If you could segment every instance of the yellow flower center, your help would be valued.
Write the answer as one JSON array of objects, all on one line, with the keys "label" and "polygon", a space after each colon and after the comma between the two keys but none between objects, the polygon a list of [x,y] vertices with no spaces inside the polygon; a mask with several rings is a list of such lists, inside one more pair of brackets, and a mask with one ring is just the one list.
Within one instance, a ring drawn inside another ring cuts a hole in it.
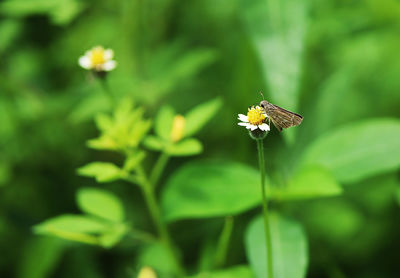
[{"label": "yellow flower center", "polygon": [[173,123],[170,137],[172,142],[176,142],[182,139],[184,133],[185,123],[185,118],[181,115],[176,115],[173,120]]},{"label": "yellow flower center", "polygon": [[104,64],[106,62],[105,57],[105,51],[103,47],[95,47],[91,52],[90,58],[93,66],[96,66]]},{"label": "yellow flower center", "polygon": [[249,123],[253,125],[259,125],[263,123],[266,117],[263,113],[263,110],[259,107],[252,107],[248,109],[248,111],[247,115]]}]

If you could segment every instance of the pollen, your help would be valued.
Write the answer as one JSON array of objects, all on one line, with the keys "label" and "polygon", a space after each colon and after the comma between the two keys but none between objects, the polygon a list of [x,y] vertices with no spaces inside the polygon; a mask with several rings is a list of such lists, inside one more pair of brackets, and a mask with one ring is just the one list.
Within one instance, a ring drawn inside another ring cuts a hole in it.
[{"label": "pollen", "polygon": [[249,107],[247,115],[249,123],[253,125],[260,125],[265,121],[266,117],[263,112],[263,111],[259,106],[255,107],[254,106],[250,108]]},{"label": "pollen", "polygon": [[94,67],[95,66],[96,66],[104,64],[106,62],[105,55],[105,50],[103,47],[99,46],[97,47],[95,47],[91,52],[90,59]]}]

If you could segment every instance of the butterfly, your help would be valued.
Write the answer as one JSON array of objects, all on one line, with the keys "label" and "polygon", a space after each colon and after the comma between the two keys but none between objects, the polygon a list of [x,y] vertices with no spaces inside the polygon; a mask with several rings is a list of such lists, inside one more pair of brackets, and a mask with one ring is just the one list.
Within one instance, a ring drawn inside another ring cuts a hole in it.
[{"label": "butterfly", "polygon": [[271,103],[265,100],[262,100],[259,105],[264,111],[275,126],[281,132],[283,128],[287,128],[298,125],[302,122],[303,118],[302,116],[296,113],[289,111]]}]

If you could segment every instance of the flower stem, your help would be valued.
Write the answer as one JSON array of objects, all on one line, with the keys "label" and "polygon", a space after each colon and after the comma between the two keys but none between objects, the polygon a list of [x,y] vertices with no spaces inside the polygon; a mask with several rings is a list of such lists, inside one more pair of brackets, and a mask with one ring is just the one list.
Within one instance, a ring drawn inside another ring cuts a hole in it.
[{"label": "flower stem", "polygon": [[264,155],[263,140],[258,138],[257,143],[259,162],[260,171],[261,175],[261,186],[262,196],[263,210],[264,226],[266,246],[267,264],[267,268],[268,278],[273,278],[273,265],[272,252],[271,237],[269,221],[268,209],[268,205],[266,196],[265,183],[265,164]]},{"label": "flower stem", "polygon": [[114,95],[113,95],[109,86],[107,82],[105,77],[101,78],[102,77],[97,78],[99,79],[101,86],[103,89],[103,90],[109,99],[112,107],[115,107],[116,103]]},{"label": "flower stem", "polygon": [[161,213],[155,197],[154,186],[148,179],[145,174],[143,169],[140,167],[137,168],[138,175],[140,175],[140,183],[145,200],[149,210],[150,214],[160,236],[161,240],[168,249],[174,261],[180,277],[183,277],[185,272],[176,253],[176,250],[173,244],[165,223],[162,220]]},{"label": "flower stem", "polygon": [[227,216],[225,219],[224,225],[220,236],[217,245],[215,257],[215,266],[217,267],[221,267],[225,264],[228,251],[229,244],[231,237],[233,229],[234,224],[234,220],[232,216]]},{"label": "flower stem", "polygon": [[156,187],[160,177],[169,159],[169,155],[167,153],[163,152],[162,152],[159,157],[151,173],[150,177],[150,181],[153,186]]}]

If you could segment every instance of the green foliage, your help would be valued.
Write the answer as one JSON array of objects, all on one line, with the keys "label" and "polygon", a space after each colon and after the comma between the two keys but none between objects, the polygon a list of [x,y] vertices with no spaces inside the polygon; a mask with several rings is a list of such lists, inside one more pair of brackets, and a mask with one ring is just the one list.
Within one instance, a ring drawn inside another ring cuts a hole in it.
[{"label": "green foliage", "polygon": [[203,147],[199,140],[193,138],[189,138],[175,144],[170,145],[166,147],[165,152],[172,156],[186,156],[195,155],[201,153],[203,149]]},{"label": "green foliage", "polygon": [[97,180],[96,181],[101,183],[105,182],[109,182],[126,177],[127,173],[122,169],[115,165],[111,163],[103,162],[92,162],[82,167],[77,170],[80,175],[89,177],[93,177]]},{"label": "green foliage", "polygon": [[[270,224],[271,230],[274,278],[300,278],[305,277],[308,262],[307,245],[307,241],[302,228],[297,222],[285,218],[275,213],[270,215]],[[253,270],[259,278],[268,277],[266,267],[267,255],[265,247],[264,219],[260,216],[253,220],[246,233],[246,249],[247,255]]]},{"label": "green foliage", "polygon": [[121,201],[114,195],[106,191],[93,188],[82,188],[77,195],[77,200],[78,206],[88,215],[62,215],[47,220],[39,224],[34,227],[35,232],[39,234],[55,236],[63,239],[80,242],[88,244],[99,245],[108,248],[116,244],[125,236],[128,231],[128,227],[123,223],[125,213]]},{"label": "green foliage", "polygon": [[63,25],[70,23],[83,9],[85,6],[83,3],[75,0],[32,0],[28,2],[21,0],[8,0],[0,5],[0,13],[10,16],[18,16],[20,17],[35,14],[48,14],[51,18],[54,24]]},{"label": "green foliage", "polygon": [[184,134],[187,138],[187,136],[191,136],[198,132],[217,112],[221,106],[222,102],[220,98],[216,98],[216,99],[200,105],[188,112],[185,116],[186,121]]},{"label": "green foliage", "polygon": [[47,235],[51,235],[70,240],[77,241],[89,244],[96,244],[99,242],[96,236],[90,234],[99,234],[105,232],[107,229],[107,225],[102,221],[93,217],[77,215],[63,215],[47,220],[44,222],[35,226],[35,232],[39,234]]},{"label": "green foliage", "polygon": [[0,36],[2,39],[0,43],[0,54],[4,52],[15,40],[21,30],[22,25],[19,21],[11,19],[6,19],[8,20],[3,20],[0,24]]},{"label": "green foliage", "polygon": [[173,121],[175,116],[175,112],[172,107],[168,106],[163,106],[158,113],[155,120],[155,125],[154,129],[157,136],[166,141],[170,141],[171,132],[173,125]]},{"label": "green foliage", "polygon": [[144,109],[140,108],[134,109],[133,103],[130,98],[123,99],[116,109],[112,117],[105,114],[99,114],[96,118],[96,124],[101,132],[100,137],[88,141],[89,147],[101,150],[113,150],[124,151],[130,148],[137,148],[139,144],[151,127],[151,121],[143,118]]},{"label": "green foliage", "polygon": [[41,237],[37,237],[31,240],[28,244],[24,255],[19,264],[17,278],[43,278],[48,277],[52,270],[56,267],[62,256],[66,246],[65,242],[59,239],[50,237]]},{"label": "green foliage", "polygon": [[250,1],[240,1],[242,9],[242,16],[249,35],[255,47],[264,71],[265,78],[270,89],[271,101],[278,103],[288,108],[296,110],[299,91],[298,86],[300,80],[301,64],[305,42],[305,38],[307,27],[307,15],[308,5],[306,1],[289,0],[284,2],[273,0],[266,2],[262,0]]},{"label": "green foliage", "polygon": [[0,186],[2,186],[6,184],[9,180],[11,177],[11,169],[10,169],[8,164],[7,163],[3,161],[4,162],[0,162]]},{"label": "green foliage", "polygon": [[170,63],[172,64],[165,64],[166,68],[166,72],[160,71],[160,65],[158,64],[160,61],[156,61],[158,66],[157,70],[159,74],[154,82],[159,86],[159,91],[156,96],[160,96],[163,95],[174,88],[179,82],[184,80],[195,74],[201,69],[212,62],[216,59],[216,54],[213,50],[209,49],[198,49],[182,54],[180,52],[179,57]]},{"label": "green foliage", "polygon": [[105,190],[96,189],[92,188],[84,188],[80,189],[77,195],[77,203],[79,207],[83,212],[97,216],[112,221],[116,222],[120,222],[124,220],[124,210],[122,205],[119,199]]},{"label": "green foliage", "polygon": [[342,189],[336,181],[330,172],[320,167],[309,167],[303,169],[296,174],[292,178],[286,187],[271,187],[271,199],[282,200],[298,200],[334,196],[342,194]]},{"label": "green foliage", "polygon": [[176,273],[176,269],[174,266],[174,262],[171,258],[171,254],[170,254],[168,249],[163,245],[158,243],[155,243],[144,246],[137,260],[136,264],[138,268],[145,267],[143,266],[148,266],[152,268],[162,277],[168,277],[168,274],[172,276],[175,271]]},{"label": "green foliage", "polygon": [[360,232],[365,223],[365,220],[361,212],[357,210],[355,205],[338,200],[332,200],[322,204],[320,201],[305,208],[305,212],[307,216],[305,223],[312,227],[313,233],[320,235],[324,234],[325,241],[334,244],[348,243],[353,238]]},{"label": "green foliage", "polygon": [[223,270],[217,270],[219,271],[201,273],[197,275],[193,276],[190,276],[190,278],[252,278],[254,277],[253,273],[249,267],[247,266],[236,266]]},{"label": "green foliage", "polygon": [[103,220],[94,218],[90,216],[78,215],[62,215],[51,219],[50,219],[35,226],[35,231],[37,234],[54,236],[64,239],[88,244],[99,245],[108,248],[113,246],[120,241],[127,231],[127,227],[121,223],[113,224]]},{"label": "green foliage", "polygon": [[[219,0],[176,1],[171,0],[124,1],[50,0],[0,0],[0,247],[5,255],[0,258],[0,277],[93,277],[136,277],[142,266],[151,266],[160,278],[191,277],[246,277],[264,272],[265,261],[261,256],[263,237],[261,220],[250,221],[260,210],[261,192],[255,144],[247,135],[247,130],[237,126],[237,115],[261,100],[260,91],[273,103],[304,116],[302,124],[279,133],[273,128],[264,141],[268,200],[276,233],[282,237],[282,247],[292,246],[294,251],[276,255],[288,277],[398,277],[396,245],[399,229],[397,222],[400,198],[399,160],[400,74],[399,30],[400,2],[395,0],[346,1],[266,0]],[[118,66],[103,79],[79,67],[77,61],[85,51],[97,45],[113,49]],[[234,215],[235,226],[223,225],[227,215]],[[26,232],[37,222],[34,230],[46,237]],[[307,245],[299,222],[307,233]],[[204,162],[191,161],[195,154]],[[105,185],[110,192],[94,188]],[[93,187],[77,188],[84,182]],[[84,243],[79,245],[61,239]]]},{"label": "green foliage", "polygon": [[177,171],[168,181],[162,196],[162,206],[165,218],[170,221],[186,218],[199,218],[221,216],[237,214],[252,208],[259,204],[261,199],[259,184],[259,176],[256,170],[244,165],[225,161],[219,162],[196,162],[188,164]]},{"label": "green foliage", "polygon": [[162,151],[165,147],[165,143],[162,139],[152,135],[150,135],[146,137],[143,142],[144,146],[149,149],[155,151]]},{"label": "green foliage", "polygon": [[342,182],[354,182],[378,174],[397,169],[400,165],[400,131],[400,121],[393,119],[383,119],[379,120],[370,120],[358,123],[350,124],[332,131],[320,137],[306,149],[302,165],[321,165],[332,171],[335,177]]},{"label": "green foliage", "polygon": [[125,161],[124,165],[123,170],[127,172],[135,170],[140,164],[143,160],[145,158],[146,154],[144,151],[135,151],[137,152],[132,151],[130,152],[129,152],[128,156]]},{"label": "green foliage", "polygon": [[[201,142],[193,138],[185,138],[194,135],[204,127],[207,122],[211,120],[221,106],[223,102],[218,98],[197,106],[191,110],[184,116],[176,115],[173,109],[169,106],[162,107],[156,116],[154,129],[157,136],[150,135],[145,138],[143,143],[146,148],[155,151],[163,151],[171,156],[189,156],[201,153],[203,149]],[[180,117],[176,123],[177,117]]]}]

